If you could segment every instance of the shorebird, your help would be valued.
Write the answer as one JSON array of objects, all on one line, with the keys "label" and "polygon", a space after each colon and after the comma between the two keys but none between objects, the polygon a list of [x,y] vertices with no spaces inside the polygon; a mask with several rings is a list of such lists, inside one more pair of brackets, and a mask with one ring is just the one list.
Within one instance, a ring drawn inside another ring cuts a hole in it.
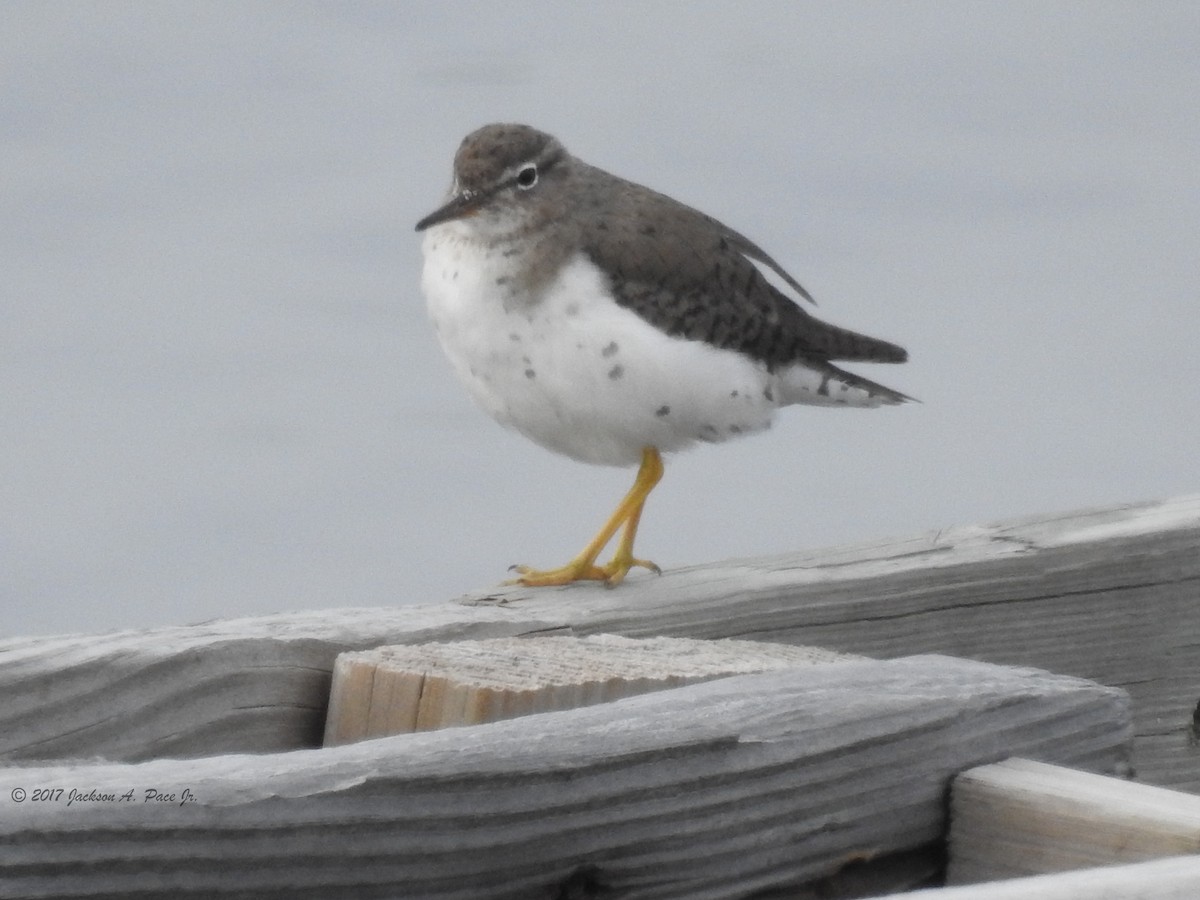
[{"label": "shorebird", "polygon": [[[522,585],[558,585],[586,579],[618,584],[634,566],[660,571],[654,563],[634,556],[633,547],[645,500],[663,475],[662,453],[747,435],[768,428],[778,408],[794,404],[851,407],[894,405],[912,398],[834,365],[833,361],[899,363],[908,359],[903,347],[820,321],[798,302],[813,300],[806,290],[759,246],[723,223],[660,193],[605,172],[569,154],[556,138],[526,125],[493,123],[468,134],[455,154],[452,186],[444,204],[415,225],[424,237],[422,285],[435,331],[446,354],[477,404],[499,421],[552,451],[595,465],[639,466],[634,484],[593,539],[567,565],[550,569],[513,566]],[[612,560],[600,565],[599,556],[619,530],[620,536]],[[776,274],[794,297],[774,285],[764,271]]]}]

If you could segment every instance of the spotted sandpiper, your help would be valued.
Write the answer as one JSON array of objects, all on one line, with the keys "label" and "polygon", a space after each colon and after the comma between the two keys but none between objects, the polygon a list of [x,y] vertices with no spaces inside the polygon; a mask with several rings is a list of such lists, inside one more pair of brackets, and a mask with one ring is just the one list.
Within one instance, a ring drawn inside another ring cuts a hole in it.
[{"label": "spotted sandpiper", "polygon": [[[591,578],[614,586],[636,565],[658,572],[654,563],[634,557],[633,545],[645,500],[663,474],[661,454],[704,442],[718,442],[764,430],[779,407],[795,404],[860,407],[898,404],[912,398],[831,364],[835,361],[900,363],[908,357],[903,347],[819,321],[800,306],[810,294],[760,247],[728,226],[658,192],[609,174],[570,155],[556,138],[523,124],[490,124],[467,135],[455,154],[452,186],[445,204],[415,225],[424,233],[422,286],[440,344],[477,404],[499,421],[551,450],[587,463],[640,467],[633,486],[594,538],[565,566],[546,570],[514,565],[520,584],[553,586]],[[622,532],[611,562],[596,562],[617,531]],[[777,275],[794,299],[765,277],[765,269]]]}]

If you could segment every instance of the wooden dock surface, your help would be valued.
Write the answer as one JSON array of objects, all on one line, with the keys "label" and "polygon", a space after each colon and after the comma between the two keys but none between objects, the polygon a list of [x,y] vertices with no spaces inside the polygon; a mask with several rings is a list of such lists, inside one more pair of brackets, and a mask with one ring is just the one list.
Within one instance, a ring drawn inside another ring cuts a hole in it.
[{"label": "wooden dock surface", "polygon": [[[614,896],[692,900],[731,900],[771,886],[800,884],[835,875],[849,860],[864,863],[936,847],[944,830],[947,786],[956,772],[1015,752],[1107,772],[1123,767],[1128,750],[1128,699],[1122,692],[1079,679],[941,657],[914,657],[891,661],[850,661],[727,678],[592,706],[467,727],[400,735],[326,749],[128,763],[0,768],[0,896],[7,897],[243,897],[333,898],[408,897],[435,900],[496,900],[565,896],[573,883],[593,880]],[[17,805],[8,800],[15,791],[61,792]],[[147,802],[149,788],[170,795],[170,801]],[[941,861],[936,851],[925,876],[935,875]]]},{"label": "wooden dock surface", "polygon": [[909,538],[835,549],[699,566],[631,579],[615,591],[591,584],[535,589],[509,587],[472,595],[455,602],[402,607],[334,609],[219,621],[194,626],[0,642],[0,760],[35,760],[93,754],[128,761],[165,756],[198,756],[226,752],[270,752],[320,745],[333,663],[338,653],[389,644],[555,633],[753,639],[818,647],[879,658],[936,653],[1075,675],[1128,690],[1134,702],[1135,762],[1140,780],[1200,792],[1200,754],[1193,734],[1200,673],[1200,495],[1159,502],[942,530]]},{"label": "wooden dock surface", "polygon": [[[947,787],[957,772],[1014,755],[1136,776],[1144,782],[1200,792],[1200,756],[1195,737],[1200,684],[1200,495],[1159,502],[938,531],[906,539],[694,567],[632,579],[614,591],[591,583],[556,589],[501,588],[442,603],[375,609],[332,609],[109,634],[5,640],[0,650],[0,897],[178,896],[184,886],[214,897],[588,897],[736,897],[825,880],[823,890],[853,897],[918,883],[941,867]],[[726,678],[585,708],[320,749],[335,657],[345,651],[433,641],[599,634],[739,639],[818,647],[872,659]],[[1190,883],[1178,867],[1163,877]]]}]

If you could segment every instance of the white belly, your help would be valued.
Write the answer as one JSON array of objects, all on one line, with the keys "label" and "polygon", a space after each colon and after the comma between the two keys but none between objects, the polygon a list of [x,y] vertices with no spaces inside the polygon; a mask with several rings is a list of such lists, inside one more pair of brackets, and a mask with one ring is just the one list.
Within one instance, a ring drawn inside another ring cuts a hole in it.
[{"label": "white belly", "polygon": [[580,254],[534,297],[508,289],[518,274],[511,258],[470,239],[470,231],[458,222],[429,228],[423,246],[425,260],[422,283],[431,317],[443,349],[476,402],[495,418],[549,449],[588,463],[636,465],[645,446],[673,452],[695,443],[721,441],[768,427],[777,404],[778,382],[763,366],[743,355],[668,336],[605,296],[605,279],[597,267]]}]

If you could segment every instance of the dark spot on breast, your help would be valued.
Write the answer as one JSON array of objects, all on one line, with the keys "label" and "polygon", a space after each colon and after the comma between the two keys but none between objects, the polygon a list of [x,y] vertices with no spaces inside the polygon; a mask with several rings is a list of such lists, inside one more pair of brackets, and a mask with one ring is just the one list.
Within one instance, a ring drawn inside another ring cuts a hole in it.
[{"label": "dark spot on breast", "polygon": [[829,387],[830,375],[824,375],[817,391],[818,395],[825,396],[829,396]]},{"label": "dark spot on breast", "polygon": [[520,251],[515,248],[511,248],[503,251],[501,255],[506,258],[508,258],[517,255]]},{"label": "dark spot on breast", "polygon": [[643,235],[650,236],[655,234],[657,229],[654,225],[649,224],[645,224],[640,227],[639,232]]},{"label": "dark spot on breast", "polygon": [[740,395],[738,390],[733,390],[730,394],[731,399],[732,398],[736,398]]},{"label": "dark spot on breast", "polygon": [[507,283],[511,279],[507,276],[500,276],[495,279],[495,283],[497,286],[501,286]]},{"label": "dark spot on breast", "polygon": [[535,370],[531,368],[526,368],[524,372],[526,378],[531,379],[535,378],[536,374]]},{"label": "dark spot on breast", "polygon": [[669,405],[663,405],[656,410],[655,415],[659,417],[664,417],[670,414],[670,409]]},{"label": "dark spot on breast", "polygon": [[624,367],[619,364],[612,367],[607,374],[609,379],[614,380],[620,379],[624,373]]},{"label": "dark spot on breast", "polygon": [[607,358],[612,356],[618,352],[619,346],[614,340],[601,350],[602,357]]},{"label": "dark spot on breast", "polygon": [[522,341],[521,335],[515,332],[511,332],[508,336],[511,341],[519,343]]},{"label": "dark spot on breast", "polygon": [[741,426],[737,425],[731,425],[728,430],[732,434],[741,434],[743,430]]},{"label": "dark spot on breast", "polygon": [[566,316],[571,317],[578,316],[580,309],[578,303],[570,303],[565,307],[564,312]]},{"label": "dark spot on breast", "polygon": [[763,391],[763,398],[769,402],[774,402],[774,396],[772,391],[770,387],[766,387]]},{"label": "dark spot on breast", "polygon": [[455,269],[452,276],[452,280],[456,280],[459,276],[459,271]]}]

